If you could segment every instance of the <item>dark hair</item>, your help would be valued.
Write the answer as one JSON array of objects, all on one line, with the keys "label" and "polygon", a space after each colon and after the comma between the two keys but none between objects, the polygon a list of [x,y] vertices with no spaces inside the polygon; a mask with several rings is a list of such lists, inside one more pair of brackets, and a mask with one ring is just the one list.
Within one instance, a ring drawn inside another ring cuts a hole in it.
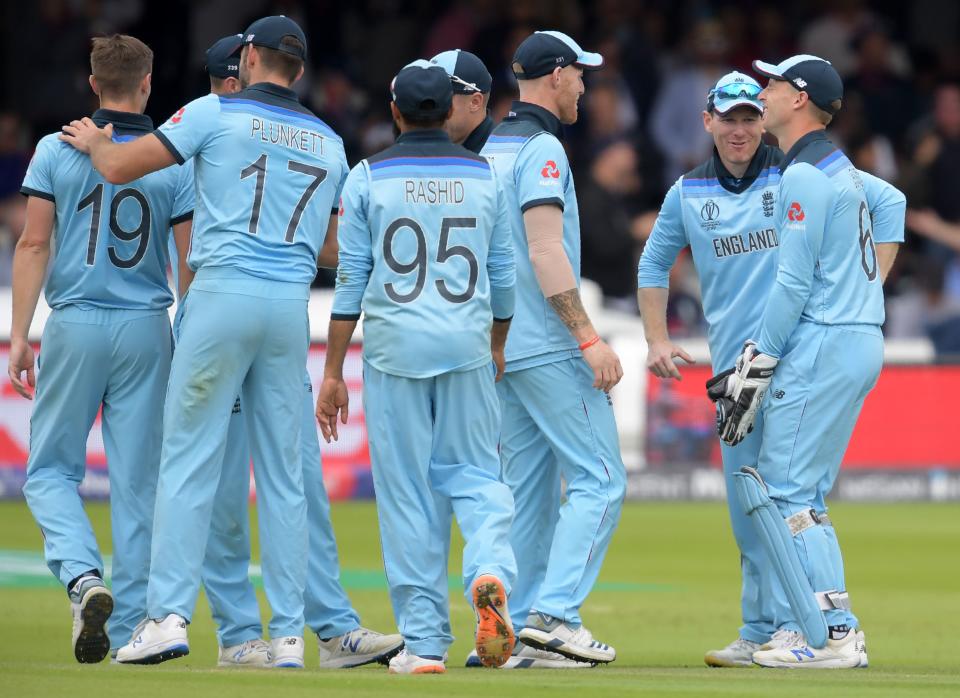
[{"label": "dark hair", "polygon": [[[256,46],[263,66],[267,71],[276,73],[286,78],[287,82],[291,84],[295,81],[303,65],[303,61],[298,57],[282,50],[269,48],[261,46]],[[282,47],[302,52],[305,48],[300,40],[293,36],[283,36],[281,43]]]},{"label": "dark hair", "polygon": [[[426,117],[419,115],[406,115],[401,112],[404,121],[407,125],[419,128],[427,129],[442,128],[447,119],[447,114],[441,117]],[[428,108],[432,105],[420,105]],[[433,100],[424,100],[428,102]]]},{"label": "dark hair", "polygon": [[152,69],[153,51],[141,41],[131,36],[115,34],[107,37],[93,37],[90,57],[91,71],[103,96],[122,97],[135,93],[141,81]]}]

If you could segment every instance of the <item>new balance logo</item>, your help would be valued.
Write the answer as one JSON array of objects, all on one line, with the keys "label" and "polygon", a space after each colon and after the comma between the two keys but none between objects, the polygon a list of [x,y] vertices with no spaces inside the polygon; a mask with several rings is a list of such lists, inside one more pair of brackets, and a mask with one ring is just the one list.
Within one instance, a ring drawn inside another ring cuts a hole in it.
[{"label": "new balance logo", "polygon": [[782,399],[785,395],[785,391],[781,389],[778,389],[773,392],[774,399]]},{"label": "new balance logo", "polygon": [[798,662],[802,662],[804,656],[808,658],[813,659],[814,655],[808,647],[805,647],[801,649],[792,649],[791,652],[794,655]]}]

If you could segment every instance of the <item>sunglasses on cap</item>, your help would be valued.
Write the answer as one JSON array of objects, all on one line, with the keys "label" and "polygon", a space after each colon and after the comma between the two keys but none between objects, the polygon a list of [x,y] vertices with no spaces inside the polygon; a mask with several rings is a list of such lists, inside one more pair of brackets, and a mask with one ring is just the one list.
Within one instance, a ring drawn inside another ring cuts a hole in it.
[{"label": "sunglasses on cap", "polygon": [[748,83],[733,83],[722,86],[713,89],[710,93],[714,100],[727,100],[744,98],[754,100],[756,100],[763,89],[759,86]]},{"label": "sunglasses on cap", "polygon": [[451,75],[450,78],[452,82],[474,92],[481,92],[481,89],[474,83],[468,82],[462,79],[455,75]]}]

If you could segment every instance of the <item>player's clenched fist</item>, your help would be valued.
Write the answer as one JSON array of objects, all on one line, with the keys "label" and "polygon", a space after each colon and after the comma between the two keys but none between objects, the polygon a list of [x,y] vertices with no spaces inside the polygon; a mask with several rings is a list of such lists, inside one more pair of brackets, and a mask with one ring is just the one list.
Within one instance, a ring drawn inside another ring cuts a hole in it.
[{"label": "player's clenched fist", "polygon": [[594,372],[595,380],[592,387],[608,392],[619,382],[624,374],[618,355],[602,339],[582,351],[583,357]]},{"label": "player's clenched fist", "polygon": [[316,416],[326,443],[330,443],[331,439],[338,440],[337,421],[338,413],[342,423],[346,424],[348,419],[349,397],[346,385],[342,378],[324,378],[319,388],[316,409]]}]

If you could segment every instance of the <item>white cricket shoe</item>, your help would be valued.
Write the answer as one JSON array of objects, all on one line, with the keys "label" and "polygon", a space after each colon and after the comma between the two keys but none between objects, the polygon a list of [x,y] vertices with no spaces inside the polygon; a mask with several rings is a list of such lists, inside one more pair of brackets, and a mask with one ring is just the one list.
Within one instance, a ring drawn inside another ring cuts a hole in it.
[{"label": "white cricket shoe", "polygon": [[117,650],[117,662],[121,664],[155,664],[187,655],[189,650],[185,619],[177,614],[169,614],[164,618],[159,620],[147,618],[140,622],[133,632],[131,642]]},{"label": "white cricket shoe", "polygon": [[410,653],[405,649],[403,649],[389,661],[389,673],[394,674],[440,674],[445,673],[445,668],[446,652],[443,659],[435,659],[422,657]]},{"label": "white cricket shoe", "polygon": [[219,648],[218,667],[240,667],[263,668],[272,666],[273,660],[270,650],[270,645],[261,638],[257,638],[232,646]]},{"label": "white cricket shoe", "polygon": [[595,640],[589,630],[584,625],[574,628],[555,617],[532,610],[527,619],[527,625],[519,634],[519,639],[533,648],[558,653],[572,660],[591,663],[608,663],[616,660],[616,652],[613,647]]},{"label": "white cricket shoe", "polygon": [[302,637],[290,636],[277,638],[271,639],[269,652],[272,657],[272,666],[276,668],[304,668],[304,641]]},{"label": "white cricket shoe", "polygon": [[[504,669],[535,669],[539,668],[562,669],[580,669],[593,668],[595,664],[573,660],[556,653],[533,648],[518,641],[510,658],[499,668]],[[484,666],[474,649],[467,657],[465,666],[469,668],[479,668]]]},{"label": "white cricket shoe", "polygon": [[801,633],[795,631],[785,630],[777,631],[771,640],[753,655],[753,662],[763,667],[782,668],[835,669],[846,668],[864,668],[868,666],[864,632],[851,629],[842,639],[828,639],[827,644],[821,649],[810,647]]},{"label": "white cricket shoe", "polygon": [[325,640],[318,638],[320,669],[352,668],[375,662],[385,664],[403,648],[404,640],[400,634],[385,635],[365,628],[360,627],[342,635]]},{"label": "white cricket shoe", "polygon": [[112,594],[100,577],[93,575],[81,576],[68,592],[73,620],[72,629],[72,644],[76,660],[80,663],[99,663],[110,653],[110,644],[107,632],[107,622],[114,606]]},{"label": "white cricket shoe", "polygon": [[713,667],[733,668],[738,667],[753,667],[753,654],[762,648],[761,644],[739,637],[722,649],[707,651],[704,660],[707,665]]}]

